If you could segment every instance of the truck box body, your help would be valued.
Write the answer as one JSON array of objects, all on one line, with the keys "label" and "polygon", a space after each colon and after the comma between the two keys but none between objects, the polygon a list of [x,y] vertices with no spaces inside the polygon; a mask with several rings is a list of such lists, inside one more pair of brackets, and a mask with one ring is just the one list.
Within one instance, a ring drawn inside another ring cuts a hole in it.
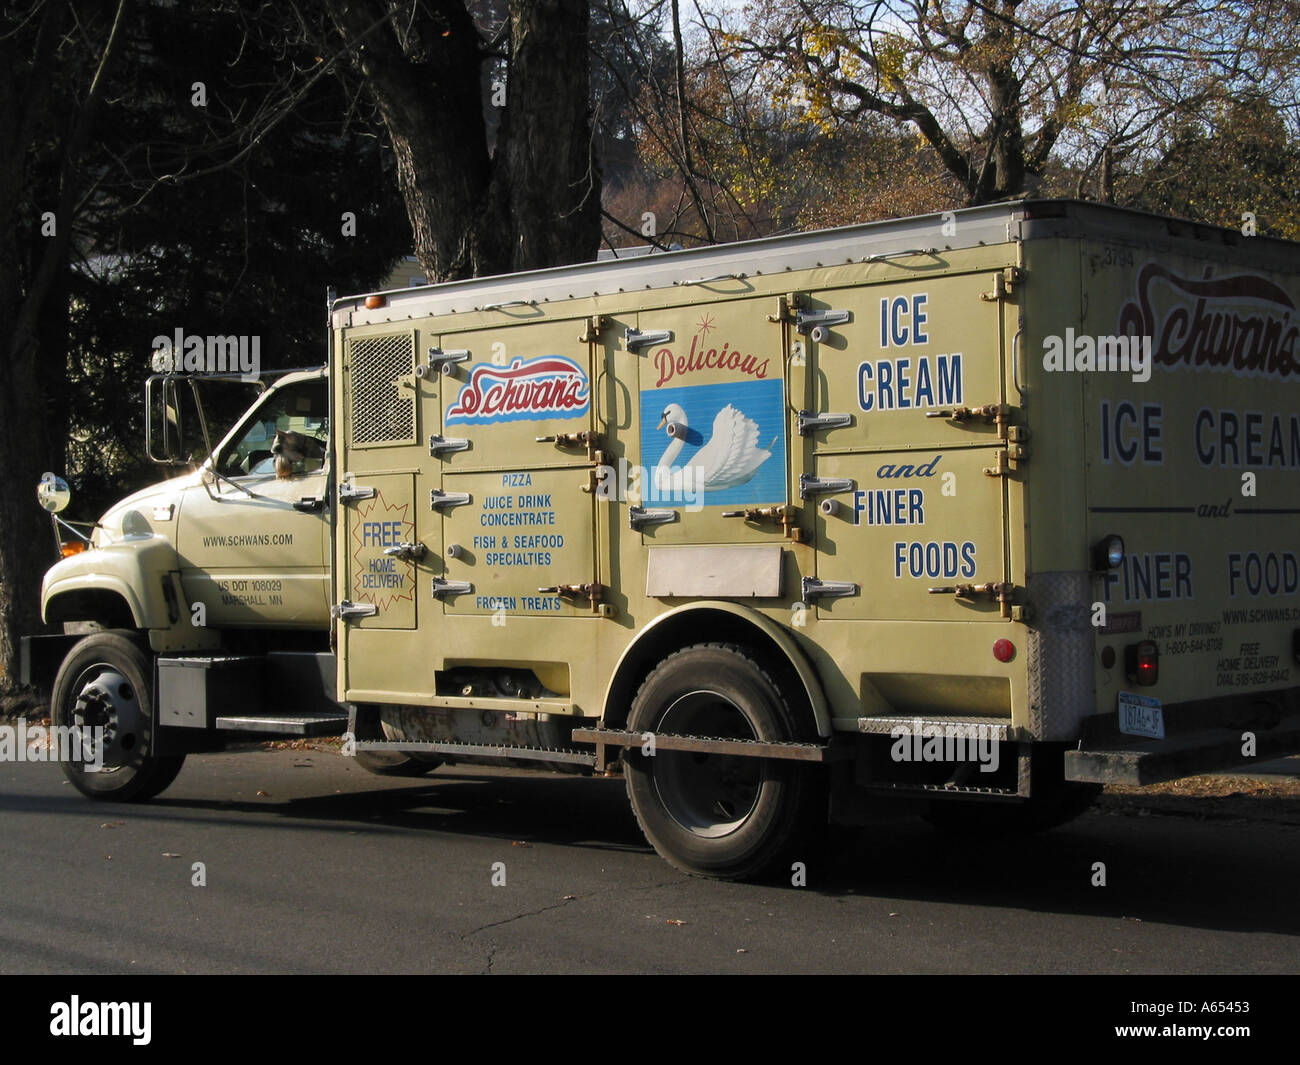
[{"label": "truck box body", "polygon": [[[343,478],[374,495],[341,503],[335,543],[336,600],[375,608],[339,625],[340,692],[353,703],[567,715],[618,727],[634,685],[619,668],[664,620],[698,612],[695,643],[725,614],[792,645],[817,734],[885,735],[906,721],[982,723],[1006,741],[1113,742],[1120,691],[1158,701],[1168,733],[1275,724],[1294,708],[1300,448],[1295,347],[1300,254],[1295,245],[1085,203],[1028,202],[611,263],[405,290],[368,310],[357,297],[334,306],[336,451]],[[544,695],[483,697],[458,671],[507,665],[534,673]],[[1144,640],[1159,651],[1156,684],[1137,685],[1133,651]],[[1122,537],[1125,556],[1115,569],[1094,560],[1107,536]],[[383,553],[403,541],[428,548],[418,562]]]},{"label": "truck box body", "polygon": [[[233,732],[317,735],[348,728],[350,749],[374,772],[420,775],[442,761],[490,761],[623,773],[639,823],[660,854],[690,873],[741,878],[780,866],[818,820],[863,821],[892,796],[951,826],[1048,827],[1078,814],[1106,781],[1143,783],[1300,752],[1297,518],[1300,514],[1300,245],[1091,204],[1030,200],[822,232],[339,299],[331,304],[330,366],[286,375],[248,410],[197,470],[121,501],[44,581],[45,618],[115,631],[29,640],[24,660],[36,672],[63,658],[52,688],[54,723],[105,728],[105,773],[64,766],[77,788],[94,798],[147,799],[171,783],[185,754],[214,748]],[[159,426],[180,425],[183,377],[155,377]]]}]

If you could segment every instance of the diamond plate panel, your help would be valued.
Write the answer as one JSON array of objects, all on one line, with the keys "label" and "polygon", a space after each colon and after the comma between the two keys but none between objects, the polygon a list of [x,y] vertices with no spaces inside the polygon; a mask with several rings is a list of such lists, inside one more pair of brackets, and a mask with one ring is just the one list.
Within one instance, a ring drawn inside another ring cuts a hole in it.
[{"label": "diamond plate panel", "polygon": [[1077,737],[1079,721],[1095,712],[1094,669],[1094,630],[1091,624],[1091,575],[1085,572],[1055,572],[1031,575],[1027,580],[1028,598],[1033,607],[1034,620],[1029,632],[1029,729],[1036,740],[1071,740]]}]

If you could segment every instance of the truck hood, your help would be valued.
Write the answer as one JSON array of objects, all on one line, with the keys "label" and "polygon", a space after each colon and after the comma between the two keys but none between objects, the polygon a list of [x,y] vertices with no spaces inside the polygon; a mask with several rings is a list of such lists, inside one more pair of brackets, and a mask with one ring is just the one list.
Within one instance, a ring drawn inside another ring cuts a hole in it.
[{"label": "truck hood", "polygon": [[100,528],[95,529],[91,540],[97,548],[129,540],[161,535],[174,542],[176,522],[184,489],[199,484],[200,470],[141,489],[116,503],[99,519]]}]

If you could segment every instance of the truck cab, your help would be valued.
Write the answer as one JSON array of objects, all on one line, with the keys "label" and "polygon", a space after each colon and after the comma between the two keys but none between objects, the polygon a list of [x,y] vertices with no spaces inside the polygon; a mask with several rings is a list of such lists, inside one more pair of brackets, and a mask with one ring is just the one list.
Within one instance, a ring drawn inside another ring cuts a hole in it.
[{"label": "truck cab", "polygon": [[[101,621],[106,610],[112,620],[147,632],[154,650],[212,646],[212,635],[192,630],[238,628],[328,629],[328,380],[323,370],[289,375],[267,390],[193,471],[134,493],[109,509],[92,529],[87,548],[60,561],[45,574],[41,598],[46,622]],[[277,474],[273,448],[277,431],[293,433],[311,442],[308,452]],[[162,416],[174,418],[180,403],[169,399]],[[171,465],[180,461],[175,453],[163,457]]]},{"label": "truck cab", "polygon": [[[326,630],[329,621],[328,584],[328,381],[321,374],[291,379],[270,390],[227,437],[178,497],[175,524],[178,571],[184,600],[192,607],[203,603],[207,626]],[[278,434],[294,434],[300,449],[280,462],[272,452]]]},{"label": "truck cab", "polygon": [[[102,745],[103,769],[92,773],[84,765],[64,764],[70,779],[87,795],[120,799],[147,798],[170,783],[187,752],[219,749],[232,732],[308,735],[340,731],[347,720],[332,699],[332,660],[328,654],[330,522],[329,382],[326,368],[288,373],[264,391],[214,447],[208,447],[206,417],[195,382],[172,375],[151,379],[149,391],[150,456],[166,466],[190,465],[190,471],[130,495],[110,508],[43,577],[42,602],[45,622],[64,625],[65,635],[25,638],[24,680],[52,687],[52,721]],[[186,429],[198,425],[204,441],[197,464]],[[76,528],[56,517],[56,531]]]}]

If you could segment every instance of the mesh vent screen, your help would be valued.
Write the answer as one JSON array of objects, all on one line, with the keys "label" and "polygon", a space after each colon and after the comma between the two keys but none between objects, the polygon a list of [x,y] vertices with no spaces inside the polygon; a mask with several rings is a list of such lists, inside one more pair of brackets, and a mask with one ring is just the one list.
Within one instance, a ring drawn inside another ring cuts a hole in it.
[{"label": "mesh vent screen", "polygon": [[395,382],[414,373],[415,349],[413,333],[404,333],[351,340],[348,344],[349,363],[351,368],[351,418],[352,444],[357,445],[388,443],[413,443],[415,439],[415,394],[413,389],[400,389]]}]

